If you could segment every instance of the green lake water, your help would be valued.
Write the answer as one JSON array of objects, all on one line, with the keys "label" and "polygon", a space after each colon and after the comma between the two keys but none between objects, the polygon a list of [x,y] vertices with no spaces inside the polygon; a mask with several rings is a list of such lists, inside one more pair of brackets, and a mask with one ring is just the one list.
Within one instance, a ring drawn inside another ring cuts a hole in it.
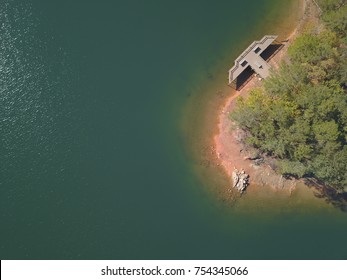
[{"label": "green lake water", "polygon": [[292,259],[346,259],[347,214],[319,200],[298,194],[291,197],[252,188],[233,208],[226,202],[220,201],[210,190],[212,178],[208,184],[197,175],[196,162],[189,152],[197,120],[190,122],[183,110],[196,99],[196,106],[189,105],[190,112],[202,112],[209,95],[202,90],[226,82],[226,72],[239,52],[252,41],[274,31],[276,26],[295,18],[297,11],[292,7],[301,1],[253,0],[193,0],[189,1],[159,0],[100,1],[84,0],[1,0],[0,8],[0,259]]}]

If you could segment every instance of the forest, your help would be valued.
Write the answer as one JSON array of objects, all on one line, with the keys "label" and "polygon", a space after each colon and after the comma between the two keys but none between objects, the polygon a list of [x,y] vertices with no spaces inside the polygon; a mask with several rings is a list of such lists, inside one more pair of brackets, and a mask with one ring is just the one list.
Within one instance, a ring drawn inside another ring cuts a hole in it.
[{"label": "forest", "polygon": [[266,79],[261,87],[252,89],[247,98],[239,98],[236,109],[231,113],[230,118],[241,128],[246,132],[246,144],[256,148],[260,153],[276,160],[275,170],[284,175],[299,178],[313,178],[339,191],[347,191],[347,33],[347,0],[322,0],[318,2],[322,11],[319,24],[306,29],[291,45],[288,50],[289,62],[284,62]]}]

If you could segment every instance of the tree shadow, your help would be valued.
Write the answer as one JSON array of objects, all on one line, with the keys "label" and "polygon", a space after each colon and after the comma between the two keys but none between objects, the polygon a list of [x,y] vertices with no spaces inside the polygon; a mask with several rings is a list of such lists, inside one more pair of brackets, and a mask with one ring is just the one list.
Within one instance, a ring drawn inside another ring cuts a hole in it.
[{"label": "tree shadow", "polygon": [[[317,198],[324,199],[327,203],[340,210],[347,213],[347,192],[337,189],[331,186],[324,184],[324,182],[312,177],[308,176],[304,178],[303,177],[303,181],[308,188],[313,188],[317,191],[313,193]],[[271,160],[267,160],[267,163],[275,172],[280,173],[277,163],[275,159]],[[300,178],[291,174],[281,174],[287,180],[299,180]]]},{"label": "tree shadow", "polygon": [[314,187],[317,192],[314,194],[316,197],[324,199],[326,202],[330,204],[344,212],[347,212],[347,192],[338,191],[338,190],[330,186],[328,186],[319,181],[319,180],[311,178],[306,178],[305,180],[305,184],[310,187]]}]

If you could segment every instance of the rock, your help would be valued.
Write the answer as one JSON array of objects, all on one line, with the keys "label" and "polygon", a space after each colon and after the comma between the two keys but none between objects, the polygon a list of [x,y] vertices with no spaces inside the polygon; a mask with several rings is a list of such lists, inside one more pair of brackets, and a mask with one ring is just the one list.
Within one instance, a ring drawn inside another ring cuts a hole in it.
[{"label": "rock", "polygon": [[235,167],[232,173],[233,187],[233,188],[237,186],[235,185],[237,185],[239,181],[239,177],[238,173],[239,173],[237,169]]},{"label": "rock", "polygon": [[242,168],[240,172],[238,169],[234,168],[233,172],[232,173],[233,188],[235,188],[241,193],[243,193],[246,189],[249,184],[249,176]]}]

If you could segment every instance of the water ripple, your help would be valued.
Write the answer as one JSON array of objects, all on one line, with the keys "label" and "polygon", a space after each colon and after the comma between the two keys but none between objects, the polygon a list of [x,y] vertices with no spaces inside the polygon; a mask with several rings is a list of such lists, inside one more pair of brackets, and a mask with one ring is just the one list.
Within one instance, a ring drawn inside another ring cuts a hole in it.
[{"label": "water ripple", "polygon": [[73,100],[71,72],[68,65],[67,58],[62,49],[53,42],[41,39],[47,37],[39,33],[40,22],[33,12],[29,4],[19,4],[11,0],[7,0],[0,3],[0,131],[1,138],[0,153],[0,184],[16,183],[17,186],[21,184],[25,185],[28,180],[34,177],[38,178],[50,170],[56,173],[66,168],[66,161],[71,150],[70,146],[73,141],[70,131],[73,127]]}]

